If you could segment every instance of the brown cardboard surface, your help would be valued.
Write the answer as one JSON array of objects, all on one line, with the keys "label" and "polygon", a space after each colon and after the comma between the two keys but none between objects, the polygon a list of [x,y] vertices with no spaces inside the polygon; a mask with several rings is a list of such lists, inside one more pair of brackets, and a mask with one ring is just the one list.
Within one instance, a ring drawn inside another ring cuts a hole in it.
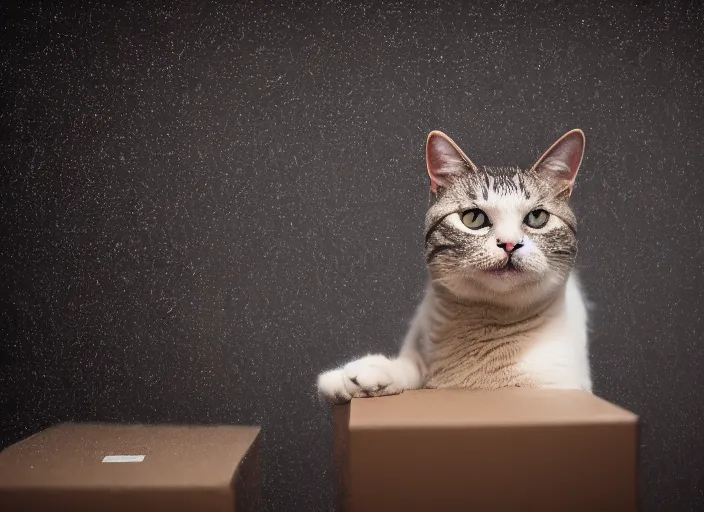
[{"label": "brown cardboard surface", "polygon": [[493,391],[420,390],[382,398],[354,399],[348,406],[336,407],[336,456],[340,473],[341,508],[355,511],[394,510],[492,511],[496,510],[631,511],[636,509],[637,416],[588,393],[574,391],[513,388]]},{"label": "brown cardboard surface", "polygon": [[[217,426],[119,425],[64,424],[46,430],[8,448],[0,454],[0,499],[4,510],[148,510],[193,511],[199,510],[228,511],[235,510],[235,502],[256,501],[256,470],[258,427]],[[113,455],[145,455],[143,462],[104,463],[102,458]]]}]

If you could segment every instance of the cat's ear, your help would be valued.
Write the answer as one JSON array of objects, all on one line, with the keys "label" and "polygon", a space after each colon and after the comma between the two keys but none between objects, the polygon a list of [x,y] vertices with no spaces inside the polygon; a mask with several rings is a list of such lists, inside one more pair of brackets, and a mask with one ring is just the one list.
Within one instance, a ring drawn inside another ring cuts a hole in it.
[{"label": "cat's ear", "polygon": [[585,135],[581,130],[575,129],[568,132],[561,137],[545,152],[530,170],[536,173],[543,179],[550,181],[558,193],[566,193],[568,198],[571,195],[575,180],[583,158],[585,147]]},{"label": "cat's ear", "polygon": [[451,138],[439,131],[432,131],[428,136],[426,146],[426,156],[427,168],[431,183],[431,191],[437,194],[438,188],[446,186],[454,177],[469,172],[476,172],[477,168]]}]

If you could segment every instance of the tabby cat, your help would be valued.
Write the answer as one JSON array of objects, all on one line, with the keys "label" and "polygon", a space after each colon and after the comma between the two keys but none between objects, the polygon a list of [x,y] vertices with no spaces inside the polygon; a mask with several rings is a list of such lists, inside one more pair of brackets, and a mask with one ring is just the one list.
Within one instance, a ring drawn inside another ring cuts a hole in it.
[{"label": "tabby cat", "polygon": [[477,167],[453,141],[441,131],[430,132],[426,146],[427,169],[430,179],[430,199],[425,222],[425,253],[429,277],[425,295],[415,314],[397,358],[370,355],[318,376],[319,395],[333,403],[347,402],[352,398],[396,394],[408,389],[435,388],[495,389],[505,387],[529,387],[591,390],[587,342],[587,311],[573,267],[577,253],[576,222],[569,201],[586,146],[583,131],[574,129],[564,135],[527,171],[514,167]]}]

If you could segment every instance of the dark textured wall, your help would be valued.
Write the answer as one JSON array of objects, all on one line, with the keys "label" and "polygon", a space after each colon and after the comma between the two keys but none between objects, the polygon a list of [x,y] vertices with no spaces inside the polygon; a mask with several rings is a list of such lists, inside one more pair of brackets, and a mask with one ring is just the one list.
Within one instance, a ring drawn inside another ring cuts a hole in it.
[{"label": "dark textured wall", "polygon": [[423,288],[422,224],[427,192],[423,147],[428,130],[444,129],[480,164],[530,164],[565,130],[579,126],[587,132],[588,148],[574,197],[580,218],[580,268],[594,305],[592,354],[597,393],[642,415],[641,479],[644,510],[700,510],[704,506],[703,355],[701,344],[704,81],[701,3],[665,7],[649,2],[484,2],[429,2],[238,3],[230,6],[180,1],[163,8],[136,3],[123,7],[28,5],[2,8],[1,57],[2,202],[0,397],[3,446],[61,420],[92,420],[259,423],[266,427],[264,471],[268,510],[325,510],[330,505],[329,418],[313,392],[316,373],[367,351],[394,352]]}]

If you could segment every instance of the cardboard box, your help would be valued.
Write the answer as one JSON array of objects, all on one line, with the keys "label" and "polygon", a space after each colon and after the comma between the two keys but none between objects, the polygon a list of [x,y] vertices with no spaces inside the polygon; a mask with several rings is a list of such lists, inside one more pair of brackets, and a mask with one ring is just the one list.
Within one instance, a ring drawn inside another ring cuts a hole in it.
[{"label": "cardboard box", "polygon": [[201,511],[224,512],[250,510],[257,505],[257,467],[259,428],[230,426],[174,426],[65,424],[51,428],[9,447],[0,454],[0,501],[2,512],[27,511],[71,511],[190,512]]},{"label": "cardboard box", "polygon": [[419,390],[388,397],[355,399],[348,405],[335,407],[334,421],[340,508],[349,511],[530,511],[608,511],[629,512],[637,509],[637,416],[585,392],[513,388],[495,391]]}]

